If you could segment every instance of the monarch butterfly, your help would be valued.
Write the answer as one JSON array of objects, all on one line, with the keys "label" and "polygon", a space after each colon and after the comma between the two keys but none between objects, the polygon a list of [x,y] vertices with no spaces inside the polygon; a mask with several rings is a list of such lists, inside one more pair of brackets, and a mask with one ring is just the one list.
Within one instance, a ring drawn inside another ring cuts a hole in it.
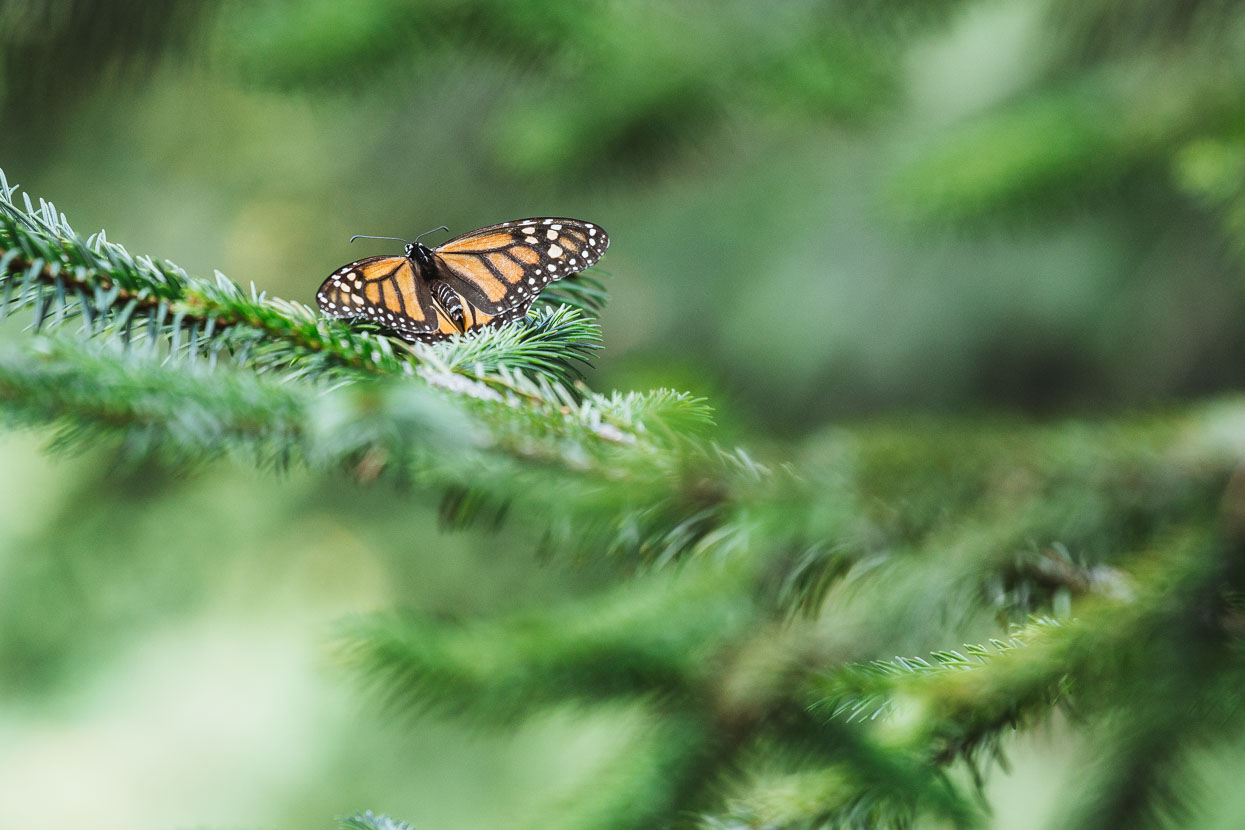
[{"label": "monarch butterfly", "polygon": [[491,225],[454,238],[432,249],[416,240],[406,243],[403,255],[367,257],[339,268],[324,281],[317,293],[317,303],[328,317],[366,317],[397,332],[404,339],[430,342],[523,318],[546,284],[570,276],[596,263],[610,243],[606,232],[595,224],[570,218],[532,218]]}]

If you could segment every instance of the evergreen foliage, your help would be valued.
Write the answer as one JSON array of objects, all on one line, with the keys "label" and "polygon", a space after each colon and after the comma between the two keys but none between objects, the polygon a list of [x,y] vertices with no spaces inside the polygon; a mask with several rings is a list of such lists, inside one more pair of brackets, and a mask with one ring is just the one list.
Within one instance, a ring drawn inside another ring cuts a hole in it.
[{"label": "evergreen foliage", "polygon": [[1243,243],[1238,165],[1243,141],[1241,84],[1245,81],[1245,60],[1239,37],[1245,14],[1237,3],[1200,2],[1177,6],[1146,0],[1122,4],[1106,0],[1056,0],[1047,11],[1052,47],[1041,59],[1043,72],[1031,88],[937,135],[895,179],[892,194],[905,211],[921,219],[979,225],[1024,214],[1057,212],[1093,200],[1133,193],[1141,204],[1179,194],[1193,197],[1219,218],[1226,237],[1238,247]]},{"label": "evergreen foliage", "polygon": [[[1015,730],[1046,722],[1060,705],[1092,742],[1092,765],[1065,827],[1152,827],[1193,808],[1184,781],[1195,753],[1239,739],[1244,722],[1245,493],[1239,482],[1245,404],[1234,400],[1161,417],[1046,425],[933,422],[833,431],[802,446],[799,464],[765,463],[715,442],[706,403],[675,391],[597,394],[577,378],[601,338],[590,313],[603,297],[598,282],[570,288],[531,322],[431,346],[403,344],[370,327],[322,319],[311,308],[244,290],[224,276],[201,280],[168,263],[132,255],[100,233],[84,241],[50,203],[18,203],[0,175],[0,290],[4,314],[29,314],[31,333],[0,351],[0,400],[10,423],[57,426],[57,448],[114,440],[131,457],[201,462],[222,456],[280,467],[295,465],[411,484],[415,496],[439,500],[448,524],[501,524],[555,552],[615,562],[620,578],[594,596],[496,618],[449,621],[409,610],[352,620],[341,630],[339,653],[392,712],[438,711],[495,730],[558,706],[614,707],[634,713],[637,725],[627,745],[585,789],[535,822],[540,828],[638,828],[688,823],[715,828],[907,827],[922,821],[974,828],[987,821],[982,781]],[[342,827],[375,830],[408,826],[367,812],[346,820]],[[943,638],[962,630],[981,630],[988,644],[951,648]],[[899,648],[931,656],[885,658]]]},{"label": "evergreen foliage", "polygon": [[[219,50],[224,61],[252,80],[276,87],[357,87],[395,66],[434,68],[449,54],[464,52],[487,64],[526,66],[516,99],[493,119],[491,157],[503,169],[523,175],[566,174],[568,166],[579,170],[618,169],[652,156],[667,157],[684,144],[688,133],[706,133],[745,103],[810,116],[859,120],[875,114],[897,98],[902,34],[875,9],[841,9],[838,15],[825,14],[832,3],[806,3],[761,11],[748,3],[702,4],[674,10],[648,4],[598,2],[576,7],[545,1],[519,6],[499,0],[425,4],[415,16],[407,4],[390,0],[363,0],[346,9],[327,1],[305,5],[300,15],[289,15],[281,3],[256,3],[228,22]],[[437,38],[421,50],[375,49],[378,41],[427,41],[431,31]],[[914,16],[939,18],[950,3],[934,3]],[[761,27],[778,27],[787,37],[757,37]],[[696,31],[696,48],[689,48],[688,31]]]}]

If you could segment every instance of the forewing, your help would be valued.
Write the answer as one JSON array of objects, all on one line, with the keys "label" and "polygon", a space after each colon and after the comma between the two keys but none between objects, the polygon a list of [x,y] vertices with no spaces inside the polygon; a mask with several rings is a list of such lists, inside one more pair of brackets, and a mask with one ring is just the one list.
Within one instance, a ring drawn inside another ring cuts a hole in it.
[{"label": "forewing", "polygon": [[500,223],[454,238],[434,250],[437,276],[445,280],[464,300],[483,314],[511,319],[521,317],[546,285],[590,267],[601,257],[610,243],[607,234],[596,224],[575,219],[544,217]]},{"label": "forewing", "polygon": [[317,293],[317,303],[326,315],[332,317],[365,317],[409,337],[424,339],[446,334],[442,330],[448,325],[453,328],[434,303],[426,281],[418,271],[413,261],[404,256],[378,256],[357,261],[338,269],[321,285]]}]

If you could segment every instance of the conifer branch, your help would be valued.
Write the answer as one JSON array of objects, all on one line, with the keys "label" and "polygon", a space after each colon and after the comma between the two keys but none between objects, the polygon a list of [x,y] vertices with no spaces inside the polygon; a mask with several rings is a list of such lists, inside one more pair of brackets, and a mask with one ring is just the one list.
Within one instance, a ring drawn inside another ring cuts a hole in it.
[{"label": "conifer branch", "polygon": [[[322,318],[312,308],[298,303],[265,297],[253,287],[247,292],[218,272],[212,281],[192,277],[176,265],[130,254],[125,248],[107,240],[103,231],[84,241],[52,203],[41,200],[37,208],[24,193],[24,210],[12,201],[15,190],[0,171],[0,319],[19,309],[30,309],[35,330],[78,321],[85,335],[108,335],[126,341],[141,340],[177,356],[220,358],[225,353],[237,364],[303,376],[342,378],[352,371],[376,375],[413,374],[418,366],[431,361],[452,372],[506,368],[565,382],[579,377],[577,365],[587,363],[600,342],[600,331],[584,312],[569,306],[543,307],[528,326],[515,325],[430,346],[406,343],[384,335],[379,327]],[[598,285],[590,281],[581,289],[567,289],[567,294],[586,309],[596,308]]]},{"label": "conifer branch", "polygon": [[[475,437],[412,464],[399,436],[408,416],[384,410],[356,415],[358,423],[340,424],[351,437],[370,434],[359,425],[370,424],[380,443],[357,437],[352,442],[368,459],[369,478],[384,471],[446,493],[458,504],[519,505],[515,512],[544,533],[549,544],[582,550],[591,545],[644,559],[679,557],[705,538],[718,523],[729,521],[731,491],[765,473],[743,453],[723,451],[699,437],[711,422],[704,401],[662,389],[648,394],[598,394],[573,381],[600,342],[599,328],[583,311],[567,306],[539,309],[527,325],[512,325],[432,345],[402,343],[375,327],[324,319],[306,306],[248,292],[218,273],[211,282],[194,278],[176,266],[133,255],[100,234],[84,241],[52,203],[13,203],[14,190],[0,174],[0,313],[30,310],[34,328],[73,337],[84,351],[80,361],[65,347],[41,341],[50,353],[36,361],[10,355],[7,381],[15,397],[11,407],[29,423],[41,413],[84,435],[88,421],[120,435],[132,427],[152,437],[141,452],[164,440],[180,453],[220,454],[209,442],[243,438],[230,424],[249,421],[245,413],[228,409],[237,396],[192,404],[218,421],[195,441],[175,429],[156,429],[153,413],[126,409],[123,380],[80,364],[108,353],[137,384],[158,383],[168,396],[163,414],[175,418],[178,395],[196,396],[175,374],[202,376],[221,370],[255,372],[290,388],[288,406],[273,408],[306,425],[330,387],[390,378],[395,390],[410,382],[422,398],[434,391]],[[303,436],[280,454],[318,465],[331,455],[308,442],[329,440],[323,433],[276,430],[270,444]],[[590,279],[571,291],[589,308],[600,307],[599,285]],[[82,379],[72,399],[49,383],[58,372]],[[469,521],[473,511],[454,509],[452,519]],[[694,505],[691,521],[681,511]]]},{"label": "conifer branch", "polygon": [[[1003,739],[1015,729],[1047,717],[1055,704],[1071,705],[1081,718],[1102,718],[1116,707],[1149,710],[1148,717],[1130,718],[1107,727],[1120,754],[1100,767],[1108,772],[1078,826],[1145,826],[1176,808],[1177,793],[1158,785],[1173,778],[1171,768],[1189,742],[1217,737],[1220,723],[1245,721],[1245,712],[1235,691],[1245,679],[1245,661],[1224,661],[1225,649],[1235,639],[1231,595],[1245,574],[1236,542],[1195,536],[1173,547],[1145,568],[1147,581],[1128,597],[1100,598],[1084,606],[1076,619],[1062,622],[1039,617],[1006,640],[931,654],[932,659],[900,658],[837,667],[815,683],[825,694],[814,706],[829,718],[859,723],[887,745],[926,759],[932,770],[957,760],[965,761],[981,787],[983,757],[1003,762]],[[1189,639],[1189,624],[1201,629],[1198,637]],[[1155,658],[1173,663],[1167,666],[1153,664]]]},{"label": "conifer branch", "polygon": [[[603,395],[568,379],[598,341],[596,325],[575,308],[546,309],[533,322],[432,346],[397,343],[374,328],[321,320],[310,308],[248,293],[223,277],[209,283],[127,253],[101,237],[81,242],[51,205],[15,209],[5,183],[0,222],[0,298],[9,310],[29,309],[40,332],[0,352],[0,399],[10,420],[59,425],[62,446],[111,435],[136,454],[167,453],[188,461],[244,451],[264,464],[350,469],[361,478],[390,475],[443,496],[443,514],[456,523],[504,514],[538,533],[555,549],[616,556],[635,565],[688,564],[578,603],[507,619],[449,625],[415,616],[373,618],[354,625],[342,651],[398,709],[442,709],[496,724],[571,700],[646,707],[653,731],[617,773],[638,788],[667,787],[638,813],[617,806],[627,787],[584,802],[583,826],[628,827],[676,812],[715,815],[729,827],[904,824],[927,813],[960,828],[979,824],[980,812],[946,775],[950,763],[998,756],[1006,731],[1044,716],[1057,700],[1083,701],[1096,684],[1124,678],[1156,712],[1182,697],[1238,716],[1228,703],[1186,685],[1144,686],[1145,648],[1170,648],[1172,676],[1215,677],[1220,691],[1242,675],[1217,647],[1184,660],[1179,644],[1192,640],[1221,644],[1226,632],[1197,622],[1221,613],[1208,585],[1245,586],[1198,570],[1208,557],[1179,545],[1211,545],[1196,529],[1214,523],[1219,495],[1240,457],[1234,442],[1217,437],[1214,412],[1120,426],[1063,425],[1015,434],[974,429],[899,448],[885,431],[840,436],[828,458],[811,457],[800,469],[771,467],[713,441],[705,402],[673,391]],[[815,612],[831,583],[850,575],[857,590],[875,589],[878,615],[994,608],[1012,615],[1048,605],[1061,593],[1082,598],[1077,621],[1041,624],[987,647],[935,654],[933,659],[842,666],[809,647],[750,695],[736,696],[738,664],[757,632],[795,606]],[[1198,718],[1152,732],[1124,734],[1131,775],[1164,781],[1162,762],[1207,726]],[[715,788],[764,746],[798,747],[809,756],[794,768],[756,777],[731,807],[719,811]],[[1143,580],[1137,589],[1082,552],[1122,553],[1146,545],[1170,552],[1172,578]],[[1138,797],[1120,778],[1107,777],[1099,810],[1082,821],[1146,819]],[[887,710],[913,713],[897,729]]]},{"label": "conifer branch", "polygon": [[[933,488],[907,500],[904,512],[879,519],[869,505],[871,481],[888,482],[888,446],[886,434],[858,439],[863,456],[858,473],[844,475],[842,463],[771,469],[741,450],[720,448],[707,433],[711,420],[703,401],[672,391],[603,395],[567,380],[600,340],[595,324],[566,306],[544,311],[527,326],[510,326],[431,346],[396,342],[374,327],[324,320],[306,306],[267,298],[219,276],[213,281],[196,280],[174,266],[134,256],[99,235],[84,242],[51,203],[19,209],[12,201],[14,189],[0,178],[0,298],[7,309],[29,308],[36,324],[65,334],[70,320],[82,321],[78,344],[129,344],[124,360],[137,373],[170,361],[180,372],[195,364],[260,372],[275,383],[298,385],[295,397],[307,404],[331,386],[382,378],[440,395],[473,437],[410,466],[393,437],[388,448],[360,446],[372,475],[390,472],[443,494],[446,519],[456,523],[505,512],[530,525],[555,549],[612,553],[638,563],[665,563],[696,555],[744,557],[768,563],[763,579],[774,607],[816,609],[829,586],[863,562],[898,561],[908,547],[957,551],[938,578],[954,577],[975,602],[1011,603],[1013,613],[1029,613],[1067,585],[1051,583],[1051,572],[1017,567],[1016,550],[1031,540],[1059,541],[1076,551],[1117,533],[1112,527],[1088,527],[1087,535],[1069,536],[1057,510],[1107,491],[1133,496],[1136,478],[1168,482],[1170,465],[1162,458],[1134,460],[1126,447],[1162,444],[1164,434],[1142,423],[1117,439],[1105,428],[1090,440],[1120,459],[1118,485],[1087,468],[1060,429],[1039,440],[1026,433],[1020,443],[1044,442],[1041,454],[1028,449],[1015,461],[1054,489],[1026,502],[1013,503],[976,461],[982,454],[975,434],[910,448],[910,471],[948,468],[956,489]],[[1156,521],[1218,485],[1214,468],[1192,469],[1145,508]],[[379,410],[361,419],[382,436],[397,436],[406,416]],[[316,463],[326,454],[296,447],[286,454]],[[91,409],[80,407],[64,417],[81,422]],[[343,431],[356,437],[365,430],[342,422]],[[33,383],[28,373],[12,383]]]},{"label": "conifer branch", "polygon": [[595,598],[513,617],[452,625],[411,615],[370,617],[354,622],[343,635],[341,654],[362,673],[390,707],[396,710],[432,710],[471,714],[477,721],[507,725],[519,717],[579,695],[591,700],[692,694],[700,681],[699,663],[753,622],[746,612],[747,579],[738,568],[697,568],[679,578],[639,580]]},{"label": "conifer branch", "polygon": [[[853,750],[842,754],[854,760],[796,772],[757,774],[738,787],[721,814],[702,817],[700,826],[706,830],[800,830],[829,827],[851,830],[908,830],[920,816],[934,816],[953,828],[975,828],[985,823],[981,806],[959,792],[946,776],[930,773],[913,760],[889,757],[884,749],[875,748],[869,753],[850,732],[844,744]],[[871,757],[873,764],[860,764],[860,757]]]},{"label": "conifer branch", "polygon": [[369,453],[404,458],[445,445],[468,446],[485,441],[483,433],[438,394],[428,388],[371,383],[316,391],[253,373],[211,367],[205,362],[170,363],[157,357],[124,351],[124,344],[108,341],[87,343],[39,335],[23,348],[10,346],[0,351],[0,394],[8,421],[25,425],[56,424],[59,429],[56,445],[64,448],[92,445],[99,437],[120,438],[133,455],[157,454],[183,461],[201,461],[229,453],[249,453],[261,464],[274,463],[283,468],[295,459],[312,468],[331,467]]}]

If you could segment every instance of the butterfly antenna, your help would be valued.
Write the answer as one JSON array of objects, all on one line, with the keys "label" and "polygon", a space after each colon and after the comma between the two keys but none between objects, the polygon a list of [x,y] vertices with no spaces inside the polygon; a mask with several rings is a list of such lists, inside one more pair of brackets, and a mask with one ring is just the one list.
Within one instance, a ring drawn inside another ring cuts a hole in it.
[{"label": "butterfly antenna", "polygon": [[423,233],[416,237],[415,242],[418,242],[423,236],[443,230],[448,232],[449,231],[448,227],[443,225],[437,228],[432,229]]},{"label": "butterfly antenna", "polygon": [[351,236],[350,242],[353,243],[356,239],[363,238],[371,239],[390,240],[401,241],[405,243],[410,244],[408,240],[394,237],[382,236],[359,235]]}]

